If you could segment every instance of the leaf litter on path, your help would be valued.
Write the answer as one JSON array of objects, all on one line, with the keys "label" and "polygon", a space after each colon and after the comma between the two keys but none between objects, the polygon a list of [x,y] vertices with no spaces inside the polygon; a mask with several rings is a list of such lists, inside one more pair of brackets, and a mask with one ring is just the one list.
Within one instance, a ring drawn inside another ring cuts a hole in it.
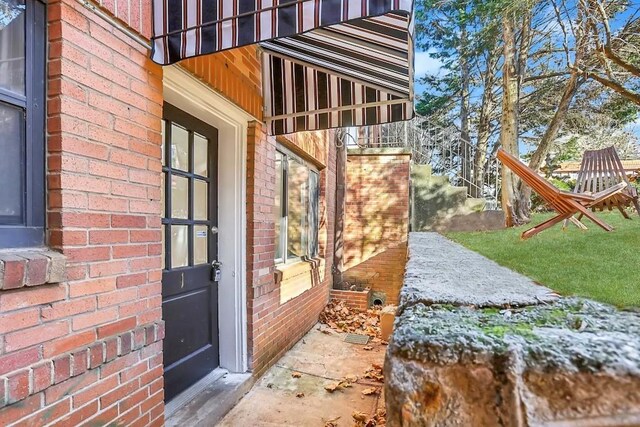
[{"label": "leaf litter on path", "polygon": [[[347,306],[344,301],[338,300],[331,300],[319,317],[319,321],[335,331],[365,335],[377,339],[377,343],[381,343],[380,336],[381,332],[380,327],[380,313],[381,309],[377,308],[371,309],[364,311],[354,309]],[[322,328],[320,331],[326,333]]]},{"label": "leaf litter on path", "polygon": [[[321,323],[329,327],[329,329],[318,328],[319,332],[330,335],[333,331],[368,335],[372,338],[369,344],[383,345],[388,343],[380,338],[380,309],[371,309],[364,311],[354,309],[347,306],[343,301],[332,299],[321,314],[319,319]],[[355,427],[386,427],[386,411],[379,408],[371,418],[365,413],[355,410],[352,415]],[[357,375],[348,375],[338,381],[325,385],[325,391],[332,393],[350,387],[359,379]],[[384,383],[383,366],[378,364],[371,364],[361,377],[381,383]],[[382,389],[378,387],[370,387],[362,391],[362,396],[376,396],[382,393]],[[338,417],[325,421],[325,427],[338,427]],[[368,345],[362,348],[368,352],[373,349],[372,345]]]}]

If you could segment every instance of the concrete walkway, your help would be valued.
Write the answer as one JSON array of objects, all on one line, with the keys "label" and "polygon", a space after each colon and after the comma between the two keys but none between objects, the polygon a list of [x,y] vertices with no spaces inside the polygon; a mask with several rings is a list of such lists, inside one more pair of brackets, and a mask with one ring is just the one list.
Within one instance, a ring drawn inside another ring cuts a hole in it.
[{"label": "concrete walkway", "polygon": [[417,303],[432,304],[471,305],[479,307],[512,307],[533,305],[556,300],[557,296],[553,291],[466,248],[436,233],[428,232],[410,232],[409,242],[410,254],[406,269],[404,285],[400,295],[400,307],[409,306]]},{"label": "concrete walkway", "polygon": [[[353,426],[352,412],[359,411],[370,417],[379,409],[384,409],[383,394],[365,396],[362,392],[367,389],[382,388],[382,384],[362,377],[365,372],[373,363],[383,365],[386,346],[379,344],[369,344],[372,350],[365,350],[363,345],[344,343],[344,334],[333,332],[326,334],[319,331],[320,324],[314,328],[256,383],[252,389],[218,425],[231,427],[246,426],[324,426],[327,421],[337,419],[337,426]],[[329,393],[324,387],[348,376],[357,376],[358,380],[349,387]],[[295,372],[302,374],[298,379],[291,376]]]}]

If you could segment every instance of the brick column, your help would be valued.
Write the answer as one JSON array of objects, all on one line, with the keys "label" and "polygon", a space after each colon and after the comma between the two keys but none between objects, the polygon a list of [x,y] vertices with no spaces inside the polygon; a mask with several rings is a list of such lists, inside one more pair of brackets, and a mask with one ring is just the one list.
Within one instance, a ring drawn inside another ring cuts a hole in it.
[{"label": "brick column", "polygon": [[[0,410],[0,425],[8,425],[19,420],[29,425],[43,425],[54,421],[75,426],[84,422],[96,425],[163,424],[162,340],[164,332],[161,316],[160,147],[160,121],[162,105],[162,70],[150,62],[146,50],[74,0],[48,2],[49,35],[48,92],[48,245],[67,256],[66,280],[60,283],[0,292]],[[141,26],[143,20],[133,7],[128,15]],[[147,7],[144,11],[147,23],[151,12]]]}]

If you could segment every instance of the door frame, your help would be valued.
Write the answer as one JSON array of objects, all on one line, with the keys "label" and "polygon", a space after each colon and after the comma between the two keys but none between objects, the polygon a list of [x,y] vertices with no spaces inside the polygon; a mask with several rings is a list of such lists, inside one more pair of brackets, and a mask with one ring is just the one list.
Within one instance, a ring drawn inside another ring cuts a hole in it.
[{"label": "door frame", "polygon": [[163,67],[163,96],[165,101],[218,129],[218,260],[222,263],[221,272],[221,279],[218,283],[219,340],[220,350],[220,367],[236,373],[243,373],[248,370],[247,353],[246,270],[246,156],[248,123],[256,119],[216,92],[178,65]]}]

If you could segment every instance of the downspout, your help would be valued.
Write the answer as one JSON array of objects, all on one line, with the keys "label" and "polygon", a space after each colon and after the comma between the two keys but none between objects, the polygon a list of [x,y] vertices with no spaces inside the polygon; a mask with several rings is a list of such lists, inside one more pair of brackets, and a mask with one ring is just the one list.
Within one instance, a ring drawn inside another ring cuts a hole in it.
[{"label": "downspout", "polygon": [[333,279],[333,289],[339,289],[343,282],[344,258],[344,222],[345,202],[346,180],[346,165],[347,157],[346,136],[344,131],[341,129],[336,132],[335,140],[336,148],[336,178],[335,201],[334,241],[334,251],[332,271]]}]

